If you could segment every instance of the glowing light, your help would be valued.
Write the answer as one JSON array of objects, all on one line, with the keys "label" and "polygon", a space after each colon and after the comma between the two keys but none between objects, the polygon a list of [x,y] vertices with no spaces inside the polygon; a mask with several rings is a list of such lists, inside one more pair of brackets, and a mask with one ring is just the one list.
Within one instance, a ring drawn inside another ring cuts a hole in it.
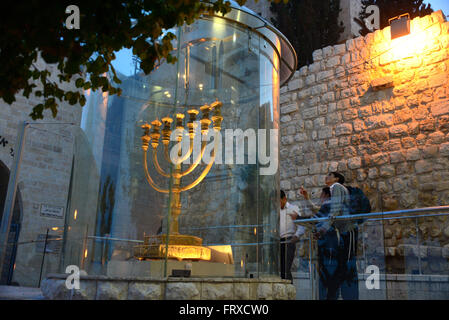
[{"label": "glowing light", "polygon": [[74,213],[74,220],[78,219],[77,218],[77,210],[75,210]]},{"label": "glowing light", "polygon": [[428,42],[428,40],[425,33],[421,32],[416,34],[411,34],[398,38],[391,40],[391,49],[386,53],[384,57],[383,62],[388,62],[388,60],[391,62],[399,60],[416,56],[423,52]]},{"label": "glowing light", "polygon": [[257,228],[255,226],[254,231],[254,235],[257,235]]},{"label": "glowing light", "polygon": [[203,90],[203,84],[200,83],[198,86],[200,90]]},{"label": "glowing light", "polygon": [[391,27],[387,27],[383,31],[379,33],[379,37],[374,36],[374,42],[368,50],[370,54],[367,60],[377,67],[370,69],[370,79],[372,83],[382,82],[386,78],[391,77],[391,86],[394,86],[404,81],[404,72],[408,72],[420,66],[423,62],[424,55],[428,52],[439,52],[442,48],[438,38],[441,33],[441,28],[439,24],[420,18],[414,18],[410,23],[410,33],[405,35],[391,40]]},{"label": "glowing light", "polygon": [[240,263],[242,269],[244,265],[243,258],[241,261],[241,265]]},{"label": "glowing light", "polygon": [[60,228],[56,227],[53,227],[52,230],[54,231],[56,231]]},{"label": "glowing light", "polygon": [[86,250],[85,248],[84,257],[85,258],[87,258],[88,252],[87,248]]}]

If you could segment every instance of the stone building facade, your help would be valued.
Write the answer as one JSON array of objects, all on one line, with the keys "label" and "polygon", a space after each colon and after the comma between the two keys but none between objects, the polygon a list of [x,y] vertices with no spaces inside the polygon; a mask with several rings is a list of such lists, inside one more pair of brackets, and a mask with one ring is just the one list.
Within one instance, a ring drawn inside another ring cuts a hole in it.
[{"label": "stone building facade", "polygon": [[[38,286],[41,269],[43,276],[49,272],[56,272],[58,267],[61,241],[53,240],[61,237],[63,229],[72,162],[73,139],[72,128],[79,125],[81,116],[81,109],[79,105],[72,106],[67,103],[61,103],[59,108],[57,117],[53,118],[50,112],[44,112],[44,120],[34,121],[29,117],[33,107],[43,99],[32,96],[28,99],[18,94],[15,101],[11,106],[1,101],[0,114],[0,176],[1,180],[0,197],[0,218],[3,213],[4,203],[8,186],[9,176],[17,150],[18,142],[17,140],[21,125],[25,121],[30,122],[26,129],[20,172],[18,179],[18,194],[16,199],[13,219],[9,239],[11,243],[8,250],[2,276],[2,284],[7,283],[18,284],[22,286]],[[57,81],[56,72],[56,65],[46,65],[42,60],[38,60],[35,65],[40,69],[47,68],[52,74],[51,81]],[[49,231],[48,243],[45,256],[43,261],[44,244],[47,231]]]},{"label": "stone building facade", "polygon": [[[324,177],[328,172],[338,171],[344,174],[349,184],[361,187],[370,200],[374,212],[436,206],[449,204],[449,184],[446,178],[449,174],[449,88],[448,84],[449,50],[449,24],[440,10],[423,18],[416,18],[411,21],[411,35],[390,41],[390,27],[350,40],[345,43],[317,50],[313,53],[314,63],[299,69],[288,84],[281,89],[281,188],[287,191],[289,199],[294,202],[301,202],[300,187],[304,186],[318,198],[324,183]],[[432,272],[447,272],[449,268],[449,222],[446,215],[419,221],[416,225],[414,219],[385,222],[382,236],[380,227],[367,236],[371,239],[384,237],[387,273],[405,272],[404,266],[407,255],[413,248],[407,246],[412,242],[416,243],[416,232],[418,224],[423,259],[434,257],[438,262],[420,266],[432,268]]]},{"label": "stone building facade", "polygon": [[[361,0],[340,0],[340,6],[341,10],[339,19],[343,23],[344,29],[343,33],[340,36],[340,41],[344,41],[358,36],[359,34],[360,26],[353,19],[358,17],[362,8]],[[247,0],[245,6],[249,8],[264,18],[271,22],[271,20],[274,16],[273,12],[270,10],[271,2],[264,0],[260,0],[256,2],[253,0]]]}]

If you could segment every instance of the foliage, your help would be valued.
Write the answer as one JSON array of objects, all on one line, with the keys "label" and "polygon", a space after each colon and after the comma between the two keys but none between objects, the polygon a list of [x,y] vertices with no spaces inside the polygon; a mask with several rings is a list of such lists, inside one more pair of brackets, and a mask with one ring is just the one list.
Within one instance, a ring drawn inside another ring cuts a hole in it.
[{"label": "foliage", "polygon": [[[131,49],[141,62],[140,67],[145,74],[149,74],[157,63],[163,60],[173,64],[177,59],[169,53],[173,50],[172,41],[177,37],[170,30],[185,23],[191,24],[203,14],[210,13],[224,14],[230,11],[230,3],[225,0],[218,0],[207,4],[199,0],[144,0],[110,1],[97,0],[83,1],[64,0],[52,1],[17,1],[5,0],[0,2],[0,96],[6,103],[11,104],[16,100],[15,96],[19,93],[28,98],[33,94],[43,102],[36,105],[30,115],[33,119],[42,119],[44,110],[50,109],[54,118],[57,114],[59,103],[65,101],[72,105],[77,104],[84,105],[86,101],[81,89],[101,90],[110,94],[120,94],[121,90],[113,85],[109,78],[116,84],[121,84],[111,63],[116,58],[114,53],[124,48]],[[80,13],[80,29],[68,29],[65,24],[69,15],[65,11],[69,5],[78,5]],[[52,81],[48,64],[56,64],[58,73],[58,81]],[[46,63],[46,68],[40,69],[36,62],[39,54]],[[76,90],[68,90],[72,81],[76,86]],[[241,6],[247,0],[236,0]]]},{"label": "foliage", "polygon": [[287,37],[293,46],[298,56],[298,68],[305,65],[311,64],[313,61],[312,55],[313,51],[327,46],[337,44],[341,34],[344,30],[343,23],[339,22],[340,4],[340,0],[296,0],[286,3],[272,3],[270,9],[277,17],[271,20],[275,26]]},{"label": "foliage", "polygon": [[422,17],[429,14],[433,12],[430,4],[424,4],[422,0],[362,0],[362,9],[359,18],[354,18],[354,20],[363,28],[359,31],[360,35],[364,36],[371,31],[368,29],[363,21],[371,15],[366,12],[366,8],[371,5],[376,5],[379,7],[380,17],[380,30],[388,26],[389,26],[389,19],[400,15],[405,13],[409,13],[411,19],[418,17]]}]

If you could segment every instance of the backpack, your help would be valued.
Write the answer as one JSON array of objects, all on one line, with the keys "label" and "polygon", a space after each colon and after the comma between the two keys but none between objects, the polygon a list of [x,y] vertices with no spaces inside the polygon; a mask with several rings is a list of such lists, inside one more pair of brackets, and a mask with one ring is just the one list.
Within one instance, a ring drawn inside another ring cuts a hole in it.
[{"label": "backpack", "polygon": [[371,207],[369,199],[367,197],[360,188],[356,187],[346,186],[349,192],[350,196],[349,214],[354,215],[352,214],[357,214],[370,213],[371,211]]}]

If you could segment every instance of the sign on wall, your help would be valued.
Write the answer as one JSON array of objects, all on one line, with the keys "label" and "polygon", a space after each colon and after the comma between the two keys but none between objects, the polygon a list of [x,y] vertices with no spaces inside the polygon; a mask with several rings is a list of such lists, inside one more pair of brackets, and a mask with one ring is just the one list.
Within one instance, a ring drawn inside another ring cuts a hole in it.
[{"label": "sign on wall", "polygon": [[64,212],[64,207],[60,206],[56,206],[45,204],[41,204],[40,211],[40,215],[53,218],[63,218]]}]

